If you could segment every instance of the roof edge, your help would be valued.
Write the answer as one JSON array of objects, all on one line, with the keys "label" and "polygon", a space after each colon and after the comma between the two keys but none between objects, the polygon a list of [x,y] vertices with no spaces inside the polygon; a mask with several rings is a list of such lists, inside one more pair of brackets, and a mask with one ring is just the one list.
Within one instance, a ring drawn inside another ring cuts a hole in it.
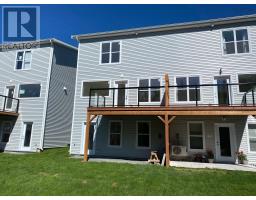
[{"label": "roof edge", "polygon": [[[13,44],[17,44],[17,45],[26,43],[27,42],[37,42],[41,45],[45,44],[49,44],[51,45],[56,44],[72,49],[77,51],[79,50],[75,47],[71,45],[59,40],[55,38],[50,38],[48,39],[44,39],[32,41],[25,41],[10,43]],[[0,48],[1,50],[4,46],[4,44],[0,44]]]},{"label": "roof edge", "polygon": [[197,28],[210,26],[213,27],[216,25],[226,25],[235,23],[244,22],[256,21],[256,14],[252,14],[254,15],[249,15],[237,16],[233,17],[221,18],[206,20],[195,21],[182,23],[177,23],[164,25],[154,26],[145,27],[129,29],[118,30],[114,31],[102,32],[92,33],[86,34],[72,35],[71,38],[77,40],[78,42],[82,40],[97,39],[99,39],[109,37],[127,36],[132,35],[137,35],[143,33],[150,33],[166,31],[178,30],[192,28]]}]

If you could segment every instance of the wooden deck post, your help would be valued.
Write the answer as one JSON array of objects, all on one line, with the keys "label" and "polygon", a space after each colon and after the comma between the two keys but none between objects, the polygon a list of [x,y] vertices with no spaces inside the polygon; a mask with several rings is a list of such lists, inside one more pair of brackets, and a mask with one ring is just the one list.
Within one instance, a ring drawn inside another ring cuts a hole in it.
[{"label": "wooden deck post", "polygon": [[166,160],[166,167],[169,167],[170,159],[170,150],[169,145],[170,147],[169,142],[169,123],[168,116],[166,113],[165,117],[165,121],[164,119],[165,123],[164,122],[165,126],[165,144]]},{"label": "wooden deck post", "polygon": [[89,136],[91,121],[90,116],[91,118],[91,114],[87,111],[86,125],[85,138],[84,153],[84,161],[87,162],[88,160],[88,155],[89,139],[90,139]]}]

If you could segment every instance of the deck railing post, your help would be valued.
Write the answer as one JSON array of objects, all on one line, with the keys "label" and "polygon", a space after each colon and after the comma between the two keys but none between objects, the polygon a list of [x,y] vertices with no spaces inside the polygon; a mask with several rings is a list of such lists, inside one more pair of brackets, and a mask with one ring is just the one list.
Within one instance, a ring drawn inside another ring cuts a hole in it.
[{"label": "deck railing post", "polygon": [[113,88],[113,94],[112,107],[116,106],[115,105],[115,88]]},{"label": "deck railing post", "polygon": [[140,106],[140,98],[139,94],[140,94],[139,88],[137,89],[138,95],[138,101],[137,104],[139,108]]},{"label": "deck railing post", "polygon": [[18,98],[17,101],[16,113],[18,113],[19,109],[20,100]]},{"label": "deck railing post", "polygon": [[106,100],[104,95],[103,100],[103,106],[106,107]]},{"label": "deck railing post", "polygon": [[4,100],[3,111],[5,111],[6,103],[6,97],[5,95]]},{"label": "deck railing post", "polygon": [[252,96],[253,106],[255,106],[255,102],[254,93],[254,89],[252,89]]},{"label": "deck railing post", "polygon": [[91,107],[91,92],[92,94],[91,89],[90,87],[89,96],[89,107]]},{"label": "deck railing post", "polygon": [[195,86],[196,92],[196,106],[198,106],[198,90],[197,85]]},{"label": "deck railing post", "polygon": [[99,107],[99,94],[97,94],[97,107]]},{"label": "deck railing post", "polygon": [[247,93],[245,93],[245,99],[244,97],[245,105],[247,105]]}]

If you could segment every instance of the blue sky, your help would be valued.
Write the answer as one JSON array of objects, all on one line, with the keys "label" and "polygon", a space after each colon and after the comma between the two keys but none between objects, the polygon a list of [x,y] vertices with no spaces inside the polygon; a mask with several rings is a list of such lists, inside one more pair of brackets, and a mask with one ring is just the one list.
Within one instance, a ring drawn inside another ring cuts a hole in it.
[{"label": "blue sky", "polygon": [[41,38],[52,38],[54,37],[73,45],[78,45],[75,41],[71,39],[71,35],[115,30],[148,26],[168,24],[182,22],[187,22],[191,21],[234,16],[252,14],[256,14],[256,5],[40,5],[41,19],[40,25],[41,31]]}]

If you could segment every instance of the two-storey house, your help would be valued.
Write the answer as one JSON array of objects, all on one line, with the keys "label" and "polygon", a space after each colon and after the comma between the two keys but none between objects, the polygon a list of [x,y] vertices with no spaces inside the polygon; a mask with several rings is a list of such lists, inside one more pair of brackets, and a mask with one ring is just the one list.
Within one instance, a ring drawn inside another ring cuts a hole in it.
[{"label": "two-storey house", "polygon": [[161,154],[166,153],[167,159],[184,159],[192,160],[205,154],[209,151],[213,152],[216,162],[224,162],[235,163],[237,159],[236,151],[243,151],[251,164],[256,163],[256,110],[255,103],[256,65],[256,15],[227,18],[159,26],[90,34],[76,35],[72,37],[79,42],[77,72],[73,120],[70,150],[71,155],[84,155],[85,160],[90,156],[138,159],[148,159],[151,151],[156,151]]},{"label": "two-storey house", "polygon": [[[60,147],[67,146],[70,142],[70,138],[75,85],[77,53],[77,48],[55,39],[45,39],[47,40],[34,41],[38,44],[35,48],[27,49],[6,49],[4,45],[1,45],[0,54],[0,147],[1,151],[24,151],[33,152],[41,150],[45,148]],[[17,43],[16,46],[22,46]]]}]

